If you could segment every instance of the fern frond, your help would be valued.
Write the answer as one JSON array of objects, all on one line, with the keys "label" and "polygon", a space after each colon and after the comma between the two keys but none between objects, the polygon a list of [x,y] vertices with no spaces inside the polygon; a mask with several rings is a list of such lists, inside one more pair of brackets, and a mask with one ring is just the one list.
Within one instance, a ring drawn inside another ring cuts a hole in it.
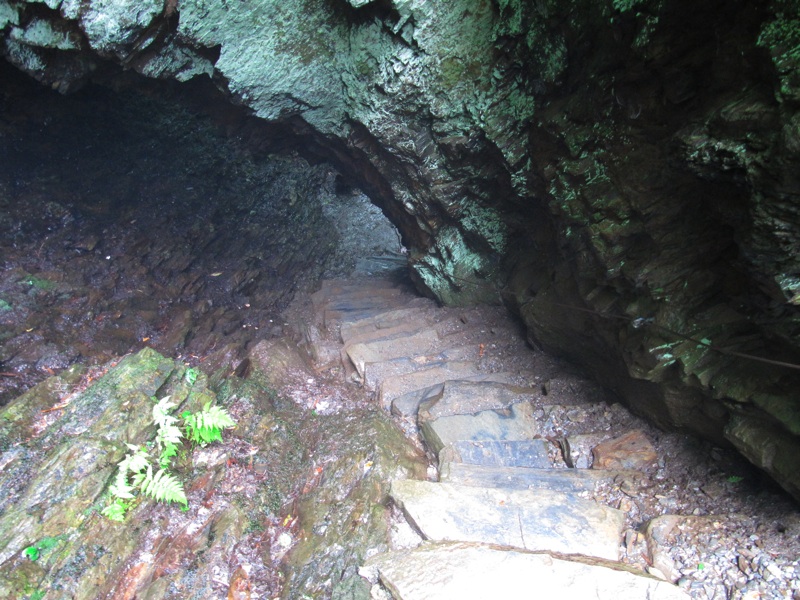
[{"label": "fern frond", "polygon": [[203,444],[215,441],[222,441],[221,433],[223,429],[234,427],[235,423],[228,413],[224,408],[217,406],[212,406],[208,402],[202,411],[197,413],[191,414],[185,416],[185,424],[187,428],[187,435],[193,442]]},{"label": "fern frond", "polygon": [[177,446],[171,443],[167,443],[164,447],[159,457],[159,463],[161,468],[164,469],[168,468],[171,462],[171,458],[177,455]]},{"label": "fern frond", "polygon": [[165,448],[169,445],[179,445],[183,437],[183,432],[175,424],[171,424],[159,428],[156,438],[156,442],[159,448]]},{"label": "fern frond", "polygon": [[115,479],[109,489],[110,493],[117,498],[131,499],[134,498],[133,493],[134,487],[129,484],[127,474],[128,476],[128,470],[120,463]]},{"label": "fern frond", "polygon": [[177,422],[177,418],[169,414],[170,410],[176,406],[176,404],[170,401],[170,396],[165,396],[155,405],[153,407],[152,411],[153,419],[159,428],[165,428],[173,425]]},{"label": "fern frond", "polygon": [[126,456],[127,468],[131,473],[139,473],[150,466],[150,461],[147,451],[143,448],[136,448],[135,452]]},{"label": "fern frond", "polygon": [[143,494],[156,500],[156,501],[175,502],[187,506],[188,502],[182,485],[176,477],[165,470],[159,470],[155,475],[151,475],[153,470],[149,469],[142,484],[141,489]]},{"label": "fern frond", "polygon": [[113,503],[104,508],[101,512],[101,514],[114,521],[123,522],[129,505],[119,498],[118,497]]}]

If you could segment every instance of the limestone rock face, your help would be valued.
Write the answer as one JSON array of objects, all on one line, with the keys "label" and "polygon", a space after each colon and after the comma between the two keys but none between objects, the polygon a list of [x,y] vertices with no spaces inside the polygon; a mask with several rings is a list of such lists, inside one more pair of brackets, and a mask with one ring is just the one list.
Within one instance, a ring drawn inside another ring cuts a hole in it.
[{"label": "limestone rock face", "polygon": [[[534,342],[579,362],[657,424],[688,429],[720,442],[729,440],[796,494],[800,469],[785,466],[800,450],[800,407],[796,398],[798,370],[778,363],[798,364],[798,305],[800,301],[800,185],[797,180],[800,139],[797,2],[782,0],[754,4],[743,0],[690,3],[674,0],[587,1],[455,0],[446,4],[410,1],[328,0],[229,2],[222,0],[77,0],[0,1],[0,50],[7,60],[50,87],[67,93],[114,63],[152,78],[184,80],[207,75],[236,103],[306,139],[364,189],[401,230],[418,285],[447,304],[504,301],[521,315]],[[756,452],[754,433],[779,440],[774,453]]]}]

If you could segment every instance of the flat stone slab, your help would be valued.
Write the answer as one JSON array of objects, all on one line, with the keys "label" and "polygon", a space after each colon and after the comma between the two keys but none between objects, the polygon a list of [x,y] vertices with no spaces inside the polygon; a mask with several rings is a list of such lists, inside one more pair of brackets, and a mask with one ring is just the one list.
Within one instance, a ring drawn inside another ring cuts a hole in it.
[{"label": "flat stone slab", "polygon": [[617,600],[638,599],[659,600],[686,600],[690,597],[681,589],[668,583],[621,567],[594,562],[576,562],[554,557],[545,553],[534,553],[465,543],[425,543],[417,548],[384,553],[368,559],[361,571],[362,576],[379,579],[396,600],[529,600],[533,598],[551,598],[559,600]]},{"label": "flat stone slab", "polygon": [[440,461],[440,480],[444,482],[477,487],[491,487],[522,490],[543,489],[567,493],[592,492],[600,485],[620,485],[635,486],[643,475],[637,471],[599,471],[584,469],[545,469],[521,467],[495,467],[447,461]]},{"label": "flat stone slab", "polygon": [[[405,376],[417,372],[441,367],[451,364],[470,361],[475,354],[471,348],[451,348],[433,354],[410,357],[402,357],[376,362],[371,362],[366,365],[363,379],[366,387],[371,390],[379,390],[383,382],[391,378]],[[475,373],[473,368],[469,373]]]},{"label": "flat stone slab", "polygon": [[444,383],[440,396],[427,398],[419,407],[419,422],[455,415],[474,414],[486,410],[507,408],[520,402],[533,400],[536,396],[537,390],[490,381],[479,382],[459,381],[448,381]]},{"label": "flat stone slab", "polygon": [[341,326],[341,338],[343,342],[347,342],[355,336],[362,335],[367,333],[395,327],[399,326],[410,321],[422,321],[429,322],[429,306],[421,306],[412,308],[404,308],[380,312],[360,320],[344,323]]},{"label": "flat stone slab", "polygon": [[426,354],[435,344],[439,338],[435,330],[428,329],[408,335],[362,343],[352,344],[346,348],[346,353],[359,374],[363,377],[368,364],[390,360],[396,358],[417,356]]},{"label": "flat stone slab", "polygon": [[452,361],[433,366],[410,374],[402,374],[388,377],[382,380],[379,389],[379,402],[386,410],[390,407],[393,400],[415,390],[419,390],[446,381],[472,376],[478,374],[477,367],[473,361]]},{"label": "flat stone slab", "polygon": [[[440,382],[432,386],[412,391],[397,398],[392,403],[392,413],[398,416],[403,416],[410,417],[417,416],[421,404],[427,400],[441,397],[444,387],[447,382]],[[513,385],[514,374],[505,372],[497,373],[483,373],[474,375],[457,380],[452,383],[467,382],[482,382]]]},{"label": "flat stone slab", "polygon": [[528,402],[521,402],[509,408],[483,411],[473,415],[456,414],[422,422],[420,428],[422,436],[430,448],[438,455],[440,450],[448,444],[464,441],[474,441],[499,440],[512,441],[533,440],[540,431],[532,407]]},{"label": "flat stone slab", "polygon": [[420,321],[409,319],[387,328],[368,327],[364,331],[356,330],[344,341],[344,351],[356,344],[396,338],[418,333],[425,329],[431,329],[431,325],[424,320]]},{"label": "flat stone slab", "polygon": [[502,545],[531,550],[590,556],[612,560],[618,559],[625,514],[620,511],[573,495],[543,490],[517,490],[475,487],[413,480],[400,480],[392,482],[390,495],[426,539],[437,541],[468,541]]},{"label": "flat stone slab", "polygon": [[542,439],[533,440],[482,440],[478,441],[462,440],[451,443],[440,450],[439,455],[440,462],[444,460],[485,466],[522,467],[545,469],[553,468],[549,455],[549,442]]}]

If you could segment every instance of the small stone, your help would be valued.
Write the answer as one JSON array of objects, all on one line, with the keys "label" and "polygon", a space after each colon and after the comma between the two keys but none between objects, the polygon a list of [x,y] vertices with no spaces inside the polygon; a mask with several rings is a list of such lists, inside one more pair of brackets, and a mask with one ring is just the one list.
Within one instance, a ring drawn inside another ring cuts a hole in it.
[{"label": "small stone", "polygon": [[746,574],[750,571],[750,565],[748,561],[740,554],[737,558],[737,565],[740,571]]},{"label": "small stone", "polygon": [[778,578],[783,578],[784,574],[780,567],[774,563],[770,563],[766,565],[765,570],[771,575]]},{"label": "small stone", "polygon": [[592,451],[594,459],[593,468],[598,469],[633,469],[644,470],[655,467],[658,456],[652,444],[641,430],[634,430],[620,437],[598,444]]},{"label": "small stone", "polygon": [[718,498],[725,492],[724,488],[720,485],[714,482],[711,482],[707,484],[702,486],[701,489],[707,496],[713,500]]}]

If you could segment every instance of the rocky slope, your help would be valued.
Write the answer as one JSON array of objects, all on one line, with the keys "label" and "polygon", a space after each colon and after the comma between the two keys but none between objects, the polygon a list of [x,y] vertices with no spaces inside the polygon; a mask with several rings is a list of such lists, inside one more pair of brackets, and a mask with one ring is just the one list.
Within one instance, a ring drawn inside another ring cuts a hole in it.
[{"label": "rocky slope", "polygon": [[156,79],[210,78],[231,101],[300,140],[310,153],[322,153],[370,195],[402,232],[419,286],[449,305],[503,300],[523,317],[532,341],[574,359],[657,424],[688,429],[718,441],[728,440],[799,498],[800,408],[792,395],[797,386],[798,225],[798,69],[800,33],[797,1],[575,0],[569,1],[459,0],[446,6],[409,0],[318,0],[236,3],[221,0],[0,2],[1,49],[7,60],[40,81],[67,94],[92,78],[118,82],[120,67]]}]

